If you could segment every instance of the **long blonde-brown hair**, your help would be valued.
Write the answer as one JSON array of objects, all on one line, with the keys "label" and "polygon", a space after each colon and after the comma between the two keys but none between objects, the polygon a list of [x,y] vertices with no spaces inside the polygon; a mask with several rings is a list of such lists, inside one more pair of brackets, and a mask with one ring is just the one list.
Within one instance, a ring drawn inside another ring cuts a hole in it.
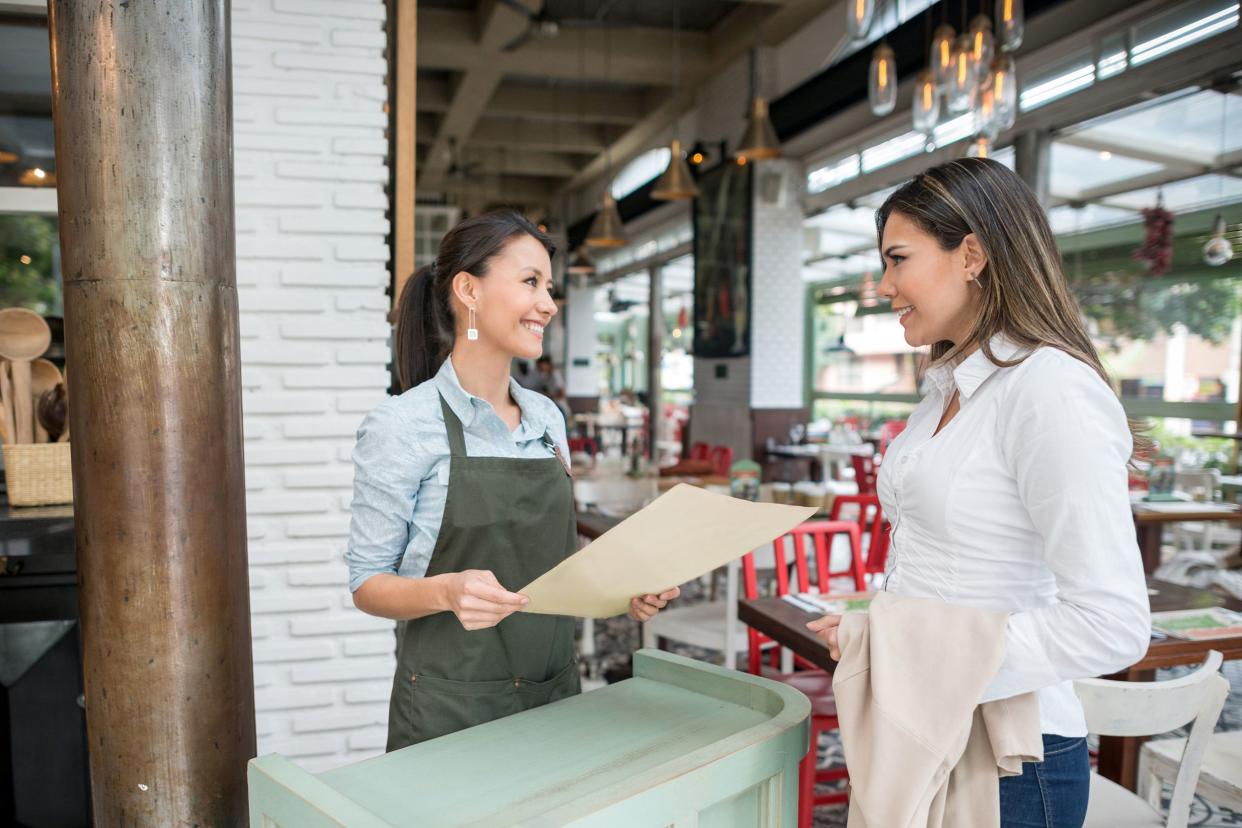
[{"label": "long blonde-brown hair", "polygon": [[[1083,322],[1082,312],[1064,276],[1060,254],[1046,215],[1026,183],[1006,166],[990,159],[962,158],[929,168],[891,194],[876,213],[877,234],[881,245],[885,226],[892,212],[899,212],[937,240],[942,251],[956,250],[969,233],[976,237],[988,261],[976,278],[979,286],[979,311],[969,336],[962,342],[941,341],[931,346],[931,363],[954,359],[976,346],[995,364],[1008,368],[1021,363],[1025,356],[1009,361],[998,359],[989,346],[993,336],[1000,334],[1031,351],[1039,347],[1056,347],[1093,368],[1104,381],[1112,385]],[[1143,434],[1145,423],[1130,419],[1136,456],[1150,450],[1153,444]]]}]

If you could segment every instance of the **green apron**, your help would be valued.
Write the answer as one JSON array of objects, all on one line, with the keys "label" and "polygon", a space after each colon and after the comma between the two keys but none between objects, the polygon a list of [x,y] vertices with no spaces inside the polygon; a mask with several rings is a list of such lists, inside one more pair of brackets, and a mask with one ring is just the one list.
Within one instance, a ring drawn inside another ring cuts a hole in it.
[{"label": "green apron", "polygon": [[[442,612],[398,624],[398,664],[390,705],[387,751],[398,749],[580,693],[580,678],[575,654],[573,618],[515,612],[494,627],[467,632],[453,612]],[[476,569],[490,570],[507,590],[517,591],[575,552],[577,539],[571,477],[549,435],[542,439],[554,456],[540,459],[467,456],[462,424],[442,397],[441,402],[451,454],[449,482],[443,520],[426,576]]]}]

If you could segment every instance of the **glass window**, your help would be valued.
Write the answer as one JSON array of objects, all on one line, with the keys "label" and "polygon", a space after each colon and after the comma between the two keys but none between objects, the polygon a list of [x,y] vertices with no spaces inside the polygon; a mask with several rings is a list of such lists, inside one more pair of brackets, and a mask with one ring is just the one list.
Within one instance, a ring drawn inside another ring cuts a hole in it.
[{"label": "glass window", "polygon": [[46,23],[43,19],[8,18],[0,21],[0,187],[54,187],[56,171],[52,114],[49,38]]},{"label": "glass window", "polygon": [[[862,295],[863,288],[861,284],[857,292],[837,291],[831,288],[812,291],[811,330],[812,351],[811,380],[813,392],[840,394],[895,394],[910,395],[917,393],[917,373],[921,354],[906,344],[897,315],[886,311],[888,303],[878,303]],[[864,301],[873,303],[869,308]]]},{"label": "glass window", "polygon": [[669,147],[659,147],[648,151],[630,161],[615,177],[611,185],[612,196],[616,199],[623,198],[659,176],[668,165],[671,154]]}]

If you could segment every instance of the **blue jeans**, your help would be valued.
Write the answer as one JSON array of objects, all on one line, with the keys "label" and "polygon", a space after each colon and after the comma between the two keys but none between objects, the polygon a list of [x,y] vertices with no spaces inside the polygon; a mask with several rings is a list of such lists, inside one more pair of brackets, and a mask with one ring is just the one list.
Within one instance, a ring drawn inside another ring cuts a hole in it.
[{"label": "blue jeans", "polygon": [[1023,775],[999,779],[1001,828],[1082,828],[1087,809],[1090,767],[1085,736],[1074,738],[1044,734],[1044,762],[1023,764]]}]

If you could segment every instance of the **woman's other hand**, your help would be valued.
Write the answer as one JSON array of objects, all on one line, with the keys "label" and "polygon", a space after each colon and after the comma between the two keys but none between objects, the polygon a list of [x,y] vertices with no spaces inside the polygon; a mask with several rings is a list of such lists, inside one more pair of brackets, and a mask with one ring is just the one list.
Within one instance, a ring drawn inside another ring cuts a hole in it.
[{"label": "woman's other hand", "polygon": [[628,613],[629,617],[640,622],[646,622],[652,618],[672,600],[680,596],[680,587],[674,587],[657,595],[651,594],[636,597],[632,599]]},{"label": "woman's other hand", "polygon": [[842,617],[841,615],[826,615],[819,619],[808,623],[807,625],[827,647],[831,658],[835,661],[839,661],[841,654],[838,638],[838,632]]}]

